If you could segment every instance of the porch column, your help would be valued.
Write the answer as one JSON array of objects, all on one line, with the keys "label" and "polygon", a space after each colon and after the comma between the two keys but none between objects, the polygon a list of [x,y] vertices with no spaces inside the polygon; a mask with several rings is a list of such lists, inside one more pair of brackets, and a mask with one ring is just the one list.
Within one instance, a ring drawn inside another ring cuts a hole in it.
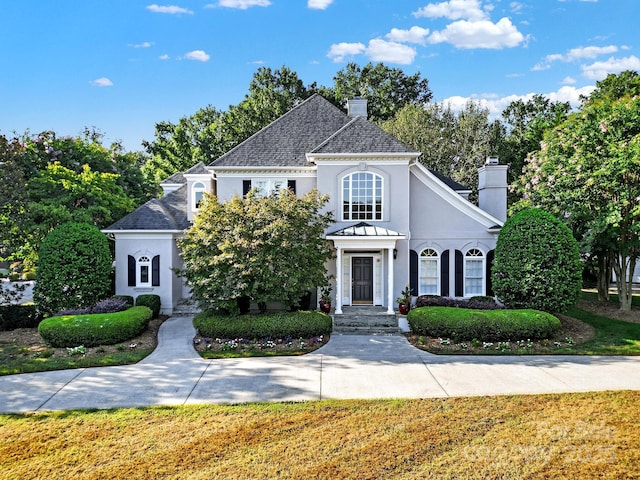
[{"label": "porch column", "polygon": [[388,305],[387,314],[394,314],[394,269],[393,248],[387,248],[388,268],[388,277],[387,281],[388,289]]},{"label": "porch column", "polygon": [[334,312],[336,314],[342,314],[342,294],[343,290],[342,283],[343,279],[342,264],[342,250],[340,247],[336,247],[336,286],[335,303],[336,301]]}]

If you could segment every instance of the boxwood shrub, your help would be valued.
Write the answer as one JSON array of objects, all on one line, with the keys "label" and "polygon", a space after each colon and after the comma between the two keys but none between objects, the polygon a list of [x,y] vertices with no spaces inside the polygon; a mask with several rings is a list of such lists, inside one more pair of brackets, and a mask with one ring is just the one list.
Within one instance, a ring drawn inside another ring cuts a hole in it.
[{"label": "boxwood shrub", "polygon": [[434,337],[449,338],[455,341],[476,339],[484,341],[502,341],[527,339],[531,340],[549,338],[560,328],[560,321],[554,316],[548,313],[532,309],[516,310],[503,309],[493,310],[479,310],[451,307],[422,307],[410,311],[407,318],[413,332],[419,335]]},{"label": "boxwood shrub", "polygon": [[145,306],[151,309],[153,314],[153,318],[157,318],[159,314],[161,306],[161,301],[160,296],[153,294],[141,294],[136,299],[136,306]]},{"label": "boxwood shrub", "polygon": [[423,295],[416,298],[416,308],[429,306],[454,307],[466,308],[482,310],[490,310],[502,308],[492,297],[484,296],[477,296],[466,299],[446,297],[443,297],[435,295]]},{"label": "boxwood shrub", "polygon": [[136,306],[124,311],[115,313],[72,315],[46,318],[38,325],[38,332],[45,342],[53,347],[75,347],[81,345],[86,347],[104,345],[110,345],[129,340],[144,331],[153,315],[149,308],[142,306]]},{"label": "boxwood shrub", "polygon": [[299,311],[297,312],[280,312],[254,315],[250,314],[239,316],[219,315],[203,312],[195,317],[194,324],[201,336],[215,338],[278,338],[295,337],[310,338],[316,336],[329,334],[332,329],[332,318],[324,313],[313,311]]}]

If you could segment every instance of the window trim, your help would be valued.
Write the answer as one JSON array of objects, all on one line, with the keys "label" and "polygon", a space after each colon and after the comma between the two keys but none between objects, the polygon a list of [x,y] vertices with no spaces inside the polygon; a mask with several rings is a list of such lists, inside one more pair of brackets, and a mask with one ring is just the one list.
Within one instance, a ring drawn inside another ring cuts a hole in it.
[{"label": "window trim", "polygon": [[[341,195],[342,199],[341,208],[342,210],[341,217],[343,221],[384,221],[385,217],[384,210],[384,177],[377,173],[369,171],[355,171],[343,176],[340,180]],[[358,175],[366,175],[371,176],[373,191],[371,218],[366,217],[369,212],[365,211],[360,213],[354,211],[353,190],[353,178]],[[345,198],[347,190],[348,187],[348,199]],[[345,181],[348,181],[348,185],[345,187]],[[377,185],[379,179],[379,193]],[[347,210],[344,209],[348,206]],[[379,215],[379,218],[375,218]]]},{"label": "window trim", "polygon": [[[193,211],[199,211],[199,205],[202,201],[204,199],[204,195],[207,191],[206,186],[204,182],[198,181],[193,184],[191,189],[192,193]],[[200,199],[198,199],[199,193],[200,195]]]},{"label": "window trim", "polygon": [[[427,247],[421,251],[418,257],[419,260],[418,265],[418,287],[419,295],[440,295],[441,289],[441,255],[435,248]],[[423,283],[422,284],[423,274],[423,258],[431,260],[431,261],[435,260],[435,268],[436,276],[427,277],[431,279],[435,278],[435,292],[427,292],[422,289]],[[425,256],[425,253],[430,251],[434,253],[434,255]]]},{"label": "window trim", "polygon": [[148,252],[137,255],[128,255],[127,282],[127,286],[135,288],[147,288],[160,286],[160,255],[151,256]]},{"label": "window trim", "polygon": [[[478,248],[473,247],[467,250],[464,255],[463,270],[463,291],[464,297],[483,296],[486,294],[486,254]],[[470,277],[468,274],[468,261],[477,261],[481,260],[481,269],[480,267],[481,277],[476,276]],[[468,292],[467,279],[480,279],[480,292]],[[477,252],[478,254],[469,255],[473,252]]]}]

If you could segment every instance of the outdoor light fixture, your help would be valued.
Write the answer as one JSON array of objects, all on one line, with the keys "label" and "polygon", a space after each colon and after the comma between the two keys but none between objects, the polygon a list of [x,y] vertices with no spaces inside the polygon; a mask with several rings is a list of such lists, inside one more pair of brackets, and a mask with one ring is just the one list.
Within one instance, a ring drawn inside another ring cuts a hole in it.
[{"label": "outdoor light fixture", "polygon": [[398,250],[394,248],[393,252],[393,256],[394,260],[398,258],[397,257]]}]

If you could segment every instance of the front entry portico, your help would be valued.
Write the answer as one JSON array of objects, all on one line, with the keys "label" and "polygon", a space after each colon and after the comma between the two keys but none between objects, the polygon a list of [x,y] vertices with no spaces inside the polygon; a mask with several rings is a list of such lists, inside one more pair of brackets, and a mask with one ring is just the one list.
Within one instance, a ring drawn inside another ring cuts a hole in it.
[{"label": "front entry portico", "polygon": [[[370,225],[364,222],[328,234],[326,238],[334,242],[336,250],[336,283],[335,314],[342,314],[342,306],[347,305],[387,305],[387,313],[394,314],[393,288],[394,282],[394,252],[397,240],[405,239],[405,235],[385,228]],[[384,298],[385,290],[387,295],[386,302]]]}]

